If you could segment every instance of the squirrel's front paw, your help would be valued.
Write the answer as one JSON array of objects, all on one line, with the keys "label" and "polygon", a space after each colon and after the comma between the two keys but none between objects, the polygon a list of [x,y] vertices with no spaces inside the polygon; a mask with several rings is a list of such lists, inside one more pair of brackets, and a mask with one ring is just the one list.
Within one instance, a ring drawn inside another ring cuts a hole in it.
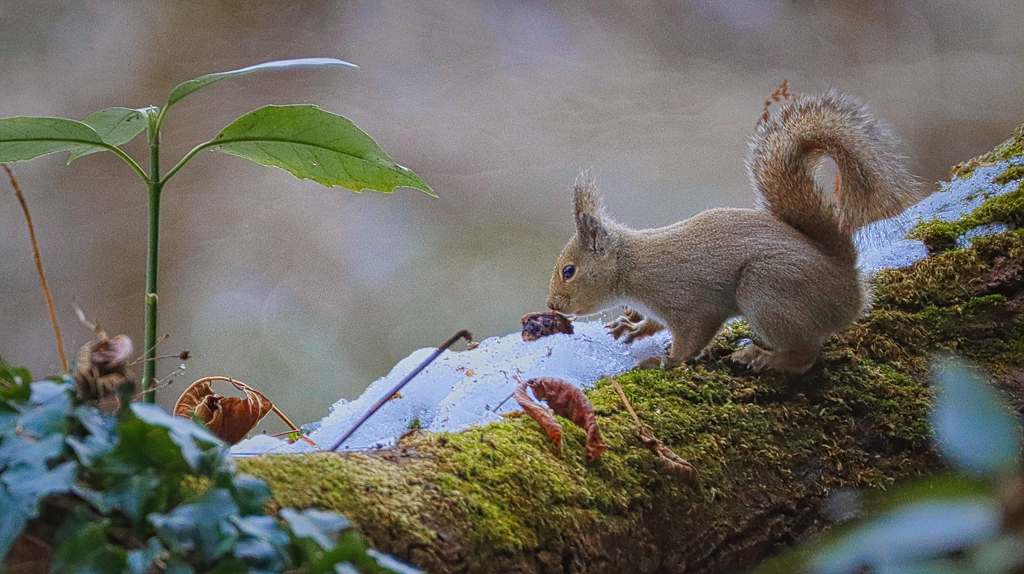
[{"label": "squirrel's front paw", "polygon": [[607,324],[605,327],[610,330],[612,336],[617,340],[626,334],[625,343],[630,344],[639,339],[653,335],[664,328],[660,323],[649,318],[645,318],[639,313],[631,309],[627,308],[625,313],[617,319]]}]

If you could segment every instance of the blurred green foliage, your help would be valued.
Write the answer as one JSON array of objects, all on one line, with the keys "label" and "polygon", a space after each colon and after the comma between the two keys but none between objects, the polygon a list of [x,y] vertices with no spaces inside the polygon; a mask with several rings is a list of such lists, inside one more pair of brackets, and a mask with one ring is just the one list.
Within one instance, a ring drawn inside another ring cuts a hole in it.
[{"label": "blurred green foliage", "polygon": [[143,574],[156,569],[170,573],[214,572],[219,573],[268,572],[415,573],[420,571],[366,547],[361,538],[343,516],[311,509],[300,512],[285,507],[276,518],[265,513],[270,491],[261,480],[236,472],[224,443],[190,420],[173,417],[155,405],[129,402],[127,393],[122,398],[124,406],[113,416],[77,399],[73,382],[32,381],[27,371],[0,363],[0,557],[7,556],[0,572],[25,566],[16,547],[27,544],[49,546],[41,562],[49,561],[50,571]]},{"label": "blurred green foliage", "polygon": [[932,362],[933,382],[937,391],[936,404],[930,418],[936,448],[950,464],[953,472],[924,479],[902,487],[869,495],[842,493],[831,500],[833,514],[839,518],[857,517],[805,546],[765,562],[756,572],[760,574],[789,574],[800,573],[831,574],[988,574],[1020,572],[1024,565],[1024,533],[1020,529],[1024,511],[1024,484],[1021,473],[1021,424],[995,392],[983,371],[953,357],[939,357]]}]

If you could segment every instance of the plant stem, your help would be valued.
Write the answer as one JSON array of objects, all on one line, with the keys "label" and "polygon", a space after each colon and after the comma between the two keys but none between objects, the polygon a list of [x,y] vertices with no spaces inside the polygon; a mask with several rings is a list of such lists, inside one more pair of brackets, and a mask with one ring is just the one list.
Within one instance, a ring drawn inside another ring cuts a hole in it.
[{"label": "plant stem", "polygon": [[161,183],[165,183],[174,175],[189,161],[202,150],[215,145],[215,141],[210,141],[204,142],[196,146],[185,155],[166,174]]},{"label": "plant stem", "polygon": [[155,393],[144,393],[156,384],[157,321],[158,299],[157,291],[160,200],[163,184],[160,180],[159,133],[152,131],[149,135],[151,156],[150,173],[147,181],[149,204],[149,219],[147,257],[145,308],[145,338],[144,345],[145,353],[143,367],[142,387],[145,402],[154,403],[156,399]]}]

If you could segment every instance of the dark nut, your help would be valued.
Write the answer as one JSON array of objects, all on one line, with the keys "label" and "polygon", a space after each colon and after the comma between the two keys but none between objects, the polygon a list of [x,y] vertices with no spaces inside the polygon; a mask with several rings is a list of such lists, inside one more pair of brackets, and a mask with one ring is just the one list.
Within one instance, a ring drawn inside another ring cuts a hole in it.
[{"label": "dark nut", "polygon": [[521,322],[523,327],[522,332],[523,341],[532,341],[557,333],[573,334],[574,333],[572,324],[568,317],[557,312],[538,312],[526,314],[522,317]]}]

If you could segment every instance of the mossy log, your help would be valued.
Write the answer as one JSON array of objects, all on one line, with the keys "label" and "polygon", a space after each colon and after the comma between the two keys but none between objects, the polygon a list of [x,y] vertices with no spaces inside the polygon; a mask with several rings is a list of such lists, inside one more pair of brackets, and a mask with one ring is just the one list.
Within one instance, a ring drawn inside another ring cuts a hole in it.
[{"label": "mossy log", "polygon": [[[742,322],[728,327],[714,340],[705,357],[683,369],[668,372],[634,371],[617,377],[646,426],[700,471],[703,488],[696,492],[660,470],[654,457],[640,445],[636,426],[613,387],[605,380],[589,392],[605,441],[612,447],[596,462],[583,460],[584,433],[568,423],[560,458],[536,423],[525,416],[453,434],[413,434],[394,448],[369,453],[272,456],[238,461],[241,470],[266,479],[280,505],[329,509],[349,515],[374,546],[436,574],[453,572],[608,573],[732,572],[751,567],[775,550],[827,528],[826,499],[838,489],[879,488],[942,468],[930,445],[927,415],[930,405],[928,360],[935,351],[944,348],[982,364],[1007,391],[1018,410],[1024,407],[1024,230],[1015,229],[1024,214],[1024,188],[998,198],[1000,208],[974,213],[978,226],[996,219],[1010,224],[1011,231],[974,240],[972,247],[935,253],[907,268],[883,271],[873,280],[874,304],[867,317],[832,338],[809,374],[748,374],[724,359],[748,333]],[[1001,146],[1020,155],[1020,137]],[[1019,169],[1005,176],[1024,177]]]}]

